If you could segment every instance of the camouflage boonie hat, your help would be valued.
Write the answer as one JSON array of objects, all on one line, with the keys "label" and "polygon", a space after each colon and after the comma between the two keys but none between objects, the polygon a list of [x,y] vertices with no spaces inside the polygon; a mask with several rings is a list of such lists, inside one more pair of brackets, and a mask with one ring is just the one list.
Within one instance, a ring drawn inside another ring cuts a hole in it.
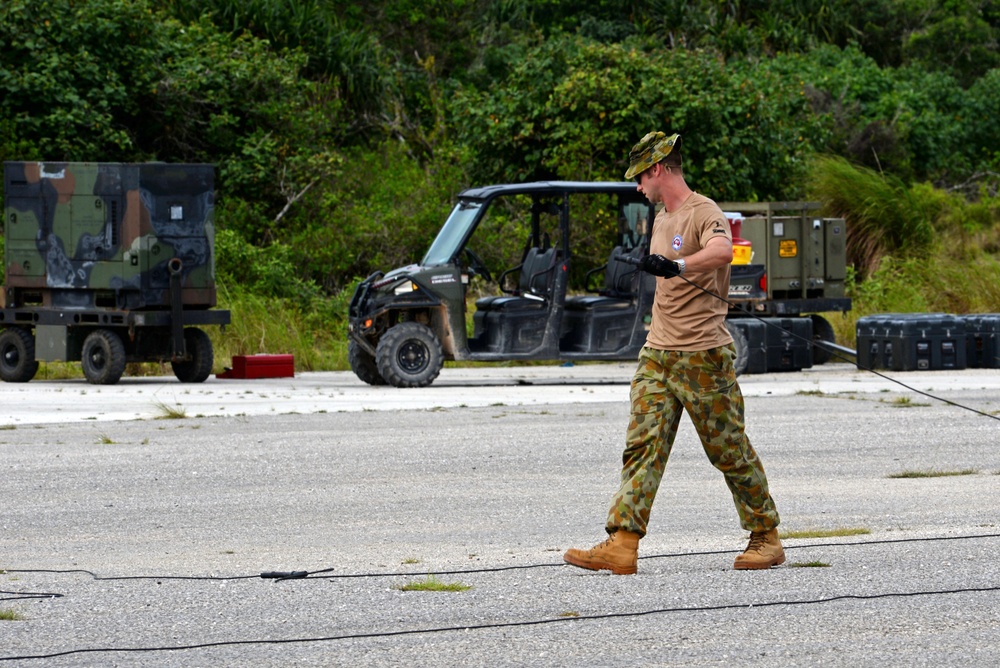
[{"label": "camouflage boonie hat", "polygon": [[631,179],[640,174],[662,160],[669,155],[680,136],[676,134],[669,136],[662,132],[655,131],[647,134],[636,144],[632,148],[629,154],[629,167],[625,175],[625,179]]}]

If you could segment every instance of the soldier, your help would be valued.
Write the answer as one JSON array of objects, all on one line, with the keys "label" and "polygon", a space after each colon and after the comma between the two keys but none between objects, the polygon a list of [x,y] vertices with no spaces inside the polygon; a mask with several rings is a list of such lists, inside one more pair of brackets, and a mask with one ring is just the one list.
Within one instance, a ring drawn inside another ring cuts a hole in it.
[{"label": "soldier", "polygon": [[735,569],[765,569],[785,562],[784,552],[776,531],[780,520],[769,490],[763,467],[744,432],[744,402],[735,374],[733,340],[724,324],[728,304],[713,295],[728,295],[733,248],[731,232],[726,218],[715,202],[691,190],[683,177],[680,135],[651,132],[632,148],[626,178],[635,178],[639,189],[651,202],[664,204],[654,222],[649,254],[641,260],[640,269],[658,277],[650,329],[631,386],[631,419],[626,433],[621,486],[613,498],[606,523],[608,539],[588,550],[569,549],[564,556],[565,562],[585,569],[609,570],[616,574],[635,574],[639,541],[646,533],[649,515],[684,410],[690,415],[710,462],[724,475],[744,529],[752,532],[747,549],[735,558]]}]

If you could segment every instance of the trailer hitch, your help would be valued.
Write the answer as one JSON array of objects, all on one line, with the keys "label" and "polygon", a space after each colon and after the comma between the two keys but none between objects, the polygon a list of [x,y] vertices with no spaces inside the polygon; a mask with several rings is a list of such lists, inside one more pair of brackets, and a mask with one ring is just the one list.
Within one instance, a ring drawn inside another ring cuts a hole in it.
[{"label": "trailer hitch", "polygon": [[170,276],[169,282],[171,313],[171,331],[172,353],[171,361],[177,362],[184,361],[187,357],[184,335],[182,292],[182,277],[183,263],[180,258],[174,257],[168,261],[167,266]]}]

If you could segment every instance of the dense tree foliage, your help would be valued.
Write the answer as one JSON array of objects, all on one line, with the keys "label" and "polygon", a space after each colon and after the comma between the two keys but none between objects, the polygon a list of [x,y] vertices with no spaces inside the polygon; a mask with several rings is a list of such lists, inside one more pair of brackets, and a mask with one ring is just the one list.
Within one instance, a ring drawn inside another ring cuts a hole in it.
[{"label": "dense tree foliage", "polygon": [[840,169],[843,163],[810,161],[815,154],[833,155],[892,179],[896,189],[924,182],[975,197],[996,193],[1000,159],[1000,5],[991,0],[696,0],[393,0],[165,0],[6,0],[0,7],[0,159],[207,161],[219,166],[220,269],[228,281],[245,281],[258,293],[308,302],[318,290],[335,293],[371,271],[418,259],[460,189],[489,181],[543,178],[620,179],[630,145],[651,128],[680,132],[686,139],[687,172],[694,187],[721,199],[791,199],[808,193],[807,169]]},{"label": "dense tree foliage", "polygon": [[823,134],[816,116],[810,112],[801,83],[763,67],[740,62],[728,63],[708,51],[664,50],[629,43],[601,44],[575,36],[545,40],[485,91],[466,89],[457,94],[455,126],[463,143],[494,159],[476,164],[472,173],[480,180],[526,180],[543,178],[619,180],[627,167],[627,150],[646,129],[668,128],[685,136],[688,178],[721,199],[772,198],[789,195],[788,185],[801,165],[801,158]]}]

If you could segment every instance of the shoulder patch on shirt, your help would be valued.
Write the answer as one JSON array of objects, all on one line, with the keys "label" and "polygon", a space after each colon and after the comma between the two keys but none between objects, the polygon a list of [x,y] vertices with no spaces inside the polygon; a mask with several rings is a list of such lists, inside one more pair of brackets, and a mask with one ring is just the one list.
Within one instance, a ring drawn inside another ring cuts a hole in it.
[{"label": "shoulder patch on shirt", "polygon": [[726,234],[726,232],[723,228],[719,227],[717,227],[712,230],[712,234]]}]

